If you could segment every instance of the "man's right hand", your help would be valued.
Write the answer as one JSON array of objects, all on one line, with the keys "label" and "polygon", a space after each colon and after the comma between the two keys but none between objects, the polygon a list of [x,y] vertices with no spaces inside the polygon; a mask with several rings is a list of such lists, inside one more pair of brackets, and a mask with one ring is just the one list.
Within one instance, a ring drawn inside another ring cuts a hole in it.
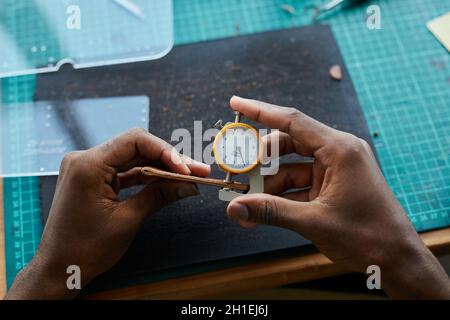
[{"label": "man's right hand", "polygon": [[[281,130],[279,132],[265,137],[267,147],[270,151],[270,140],[279,139],[280,154],[296,153],[316,159],[312,164],[283,164],[276,175],[265,177],[265,193],[241,196],[230,203],[228,207],[229,218],[237,219],[242,226],[251,227],[257,224],[267,224],[291,229],[311,240],[317,248],[333,261],[347,268],[351,271],[365,272],[368,266],[375,265],[380,267],[383,288],[390,297],[413,298],[450,298],[450,280],[436,259],[426,247],[414,229],[405,213],[389,188],[378,166],[370,147],[365,141],[354,136],[331,128],[303,114],[296,109],[276,106],[253,100],[234,97],[230,100],[232,109],[268,127]],[[291,188],[309,188],[305,191],[284,194]]]}]

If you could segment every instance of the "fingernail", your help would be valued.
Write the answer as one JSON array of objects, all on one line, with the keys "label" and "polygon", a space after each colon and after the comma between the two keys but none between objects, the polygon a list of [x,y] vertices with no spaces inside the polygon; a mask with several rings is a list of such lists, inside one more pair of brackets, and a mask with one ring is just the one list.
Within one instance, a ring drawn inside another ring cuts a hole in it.
[{"label": "fingernail", "polygon": [[192,172],[186,164],[184,164],[184,166],[186,170],[186,175],[191,175],[192,173]]},{"label": "fingernail", "polygon": [[236,203],[231,204],[229,208],[229,217],[233,219],[244,220],[248,220],[249,214],[247,206],[244,205],[236,202]]},{"label": "fingernail", "polygon": [[195,165],[201,166],[205,168],[210,168],[211,166],[205,163],[192,159],[191,162],[191,164],[197,164]]},{"label": "fingernail", "polygon": [[199,192],[195,185],[184,185],[177,191],[179,198],[185,198],[198,195],[199,193]]}]

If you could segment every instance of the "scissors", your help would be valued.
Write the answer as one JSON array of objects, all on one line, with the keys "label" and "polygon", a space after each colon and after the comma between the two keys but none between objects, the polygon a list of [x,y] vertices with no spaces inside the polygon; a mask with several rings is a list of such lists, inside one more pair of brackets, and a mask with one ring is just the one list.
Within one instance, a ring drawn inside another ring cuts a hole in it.
[{"label": "scissors", "polygon": [[313,18],[314,20],[320,15],[324,13],[329,12],[343,5],[347,6],[354,5],[358,5],[363,3],[367,1],[368,0],[332,0],[322,6],[318,6],[314,8],[315,10],[314,16]]}]

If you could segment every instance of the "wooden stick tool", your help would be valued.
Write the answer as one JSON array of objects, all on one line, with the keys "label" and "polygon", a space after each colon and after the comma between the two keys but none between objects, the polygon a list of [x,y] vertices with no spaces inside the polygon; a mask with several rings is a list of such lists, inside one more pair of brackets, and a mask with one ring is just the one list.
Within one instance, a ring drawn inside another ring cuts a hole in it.
[{"label": "wooden stick tool", "polygon": [[223,180],[210,178],[206,178],[194,176],[185,175],[166,171],[152,167],[144,167],[140,169],[143,176],[151,176],[175,181],[195,183],[213,186],[246,192],[250,189],[250,185],[232,181],[231,182],[227,182]]}]

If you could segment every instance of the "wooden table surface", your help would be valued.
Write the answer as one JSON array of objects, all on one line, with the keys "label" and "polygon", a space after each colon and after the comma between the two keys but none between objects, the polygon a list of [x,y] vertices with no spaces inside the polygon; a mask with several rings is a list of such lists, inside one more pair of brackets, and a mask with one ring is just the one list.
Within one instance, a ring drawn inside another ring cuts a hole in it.
[{"label": "wooden table surface", "polygon": [[[102,292],[83,297],[83,299],[198,299],[253,290],[278,286],[323,278],[347,273],[348,271],[333,263],[320,252],[303,256],[253,264],[176,279],[169,280]],[[435,255],[442,255],[450,253],[450,228],[422,233],[421,236],[425,243]]]},{"label": "wooden table surface", "polygon": [[[206,298],[224,294],[229,294],[262,288],[266,288],[312,280],[346,273],[348,271],[333,263],[321,253],[315,253],[297,257],[280,259],[275,261],[263,262],[186,277],[106,291],[81,297],[85,299],[187,299]],[[435,255],[441,255],[450,253],[450,228],[421,233],[422,239]],[[6,293],[6,277],[3,206],[0,206],[0,298]],[[3,204],[2,192],[0,192],[0,203]],[[0,190],[2,190],[2,182],[0,178]]]}]

